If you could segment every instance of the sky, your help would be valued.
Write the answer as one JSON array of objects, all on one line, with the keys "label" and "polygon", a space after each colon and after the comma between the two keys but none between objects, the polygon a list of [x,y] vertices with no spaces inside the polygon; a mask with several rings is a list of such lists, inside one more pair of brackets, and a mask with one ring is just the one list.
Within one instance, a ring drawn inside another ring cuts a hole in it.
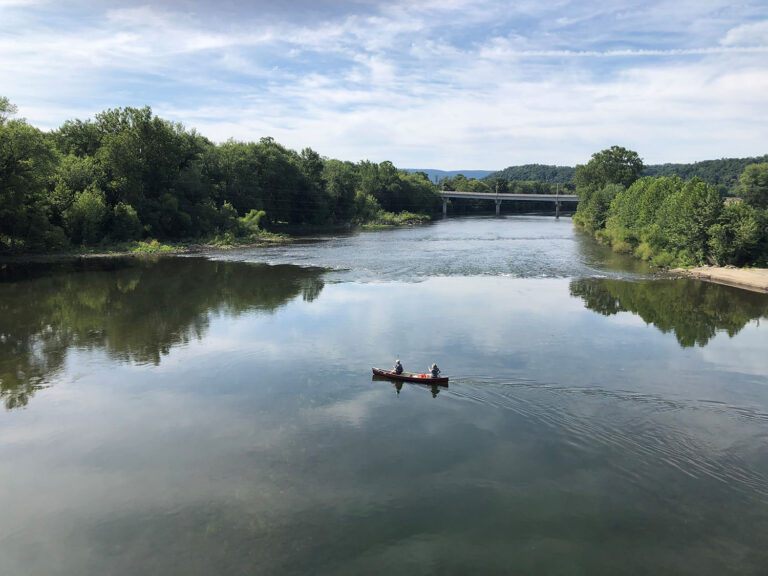
[{"label": "sky", "polygon": [[217,142],[272,137],[291,149],[311,147],[323,156],[348,160],[392,161],[398,167],[444,169],[497,169],[527,163],[570,165],[587,162],[591,154],[615,144],[637,151],[647,164],[768,154],[768,1],[673,0],[600,2],[557,0],[438,0],[381,2],[370,0],[296,0],[236,2],[232,0],[172,0],[148,3],[116,0],[0,0],[0,96],[7,96],[27,121],[43,129],[54,129],[70,118],[86,119],[107,108],[150,106],[159,117],[183,123]]}]

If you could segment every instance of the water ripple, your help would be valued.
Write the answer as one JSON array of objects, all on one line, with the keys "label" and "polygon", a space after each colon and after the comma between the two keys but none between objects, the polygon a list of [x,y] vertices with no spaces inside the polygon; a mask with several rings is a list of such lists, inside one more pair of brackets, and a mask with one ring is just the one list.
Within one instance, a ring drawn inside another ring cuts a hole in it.
[{"label": "water ripple", "polygon": [[[684,427],[682,420],[698,413],[713,414],[760,424],[768,423],[768,414],[749,407],[735,406],[709,400],[673,400],[650,394],[590,387],[571,388],[525,380],[503,380],[488,378],[453,378],[449,394],[459,400],[511,411],[548,428],[564,438],[567,445],[585,452],[609,449],[632,455],[631,466],[623,459],[616,466],[635,483],[642,486],[642,470],[649,472],[662,463],[693,479],[711,478],[745,495],[754,495],[768,504],[768,476],[753,468],[731,449],[721,449],[691,435],[688,431],[696,429],[688,421]],[[599,402],[604,410],[594,411],[593,402]],[[615,412],[608,413],[607,407],[619,408],[620,416]],[[577,413],[580,408],[591,411],[589,415]]]}]

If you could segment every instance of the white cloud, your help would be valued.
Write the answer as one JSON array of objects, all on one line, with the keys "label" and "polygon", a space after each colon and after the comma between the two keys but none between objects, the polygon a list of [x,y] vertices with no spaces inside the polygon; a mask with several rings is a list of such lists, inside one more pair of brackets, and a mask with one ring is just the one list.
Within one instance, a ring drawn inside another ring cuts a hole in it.
[{"label": "white cloud", "polygon": [[515,5],[483,0],[459,0],[427,6],[402,3],[377,6],[372,13],[341,13],[312,25],[294,25],[284,19],[213,22],[200,15],[147,6],[98,11],[82,25],[73,13],[68,26],[53,26],[18,2],[1,4],[14,6],[14,30],[0,28],[0,85],[32,123],[53,128],[72,115],[89,116],[106,107],[150,104],[158,114],[197,128],[214,139],[256,139],[269,134],[293,149],[311,146],[324,155],[346,159],[393,160],[397,165],[496,168],[519,162],[572,163],[582,161],[600,147],[616,143],[636,148],[647,161],[679,161],[765,153],[763,116],[768,70],[765,61],[767,25],[755,7],[744,7],[742,17],[720,0],[703,4],[659,1],[640,22],[634,17],[642,7],[631,1],[589,8],[562,1],[555,6],[526,1]]},{"label": "white cloud", "polygon": [[768,19],[764,21],[741,25],[728,31],[726,35],[721,42],[724,46],[751,46],[768,47]]}]

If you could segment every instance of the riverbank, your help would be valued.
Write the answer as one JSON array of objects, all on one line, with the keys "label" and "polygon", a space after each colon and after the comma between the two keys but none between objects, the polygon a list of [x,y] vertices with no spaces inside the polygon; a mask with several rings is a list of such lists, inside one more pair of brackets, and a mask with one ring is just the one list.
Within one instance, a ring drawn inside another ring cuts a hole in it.
[{"label": "riverbank", "polygon": [[103,243],[99,246],[78,248],[50,253],[0,251],[0,263],[23,262],[54,262],[76,258],[94,258],[186,254],[266,246],[288,243],[317,235],[342,233],[349,234],[359,231],[366,231],[422,225],[432,222],[430,216],[405,212],[398,214],[382,213],[378,219],[368,223],[329,225],[280,225],[273,227],[272,231],[261,231],[248,237],[239,237],[227,234],[208,239],[174,242],[161,242],[155,239],[115,243]]},{"label": "riverbank", "polygon": [[688,269],[675,269],[671,271],[687,277],[688,277],[737,287],[763,293],[768,293],[768,269],[762,268],[742,268],[706,266]]},{"label": "riverbank", "polygon": [[52,253],[6,252],[0,252],[0,264],[7,263],[51,263],[81,258],[139,257],[148,256],[189,254],[202,253],[212,251],[222,251],[241,248],[251,248],[292,242],[296,239],[288,236],[276,235],[262,236],[250,241],[237,241],[230,243],[204,242],[195,242],[161,243],[156,240],[142,241]]}]

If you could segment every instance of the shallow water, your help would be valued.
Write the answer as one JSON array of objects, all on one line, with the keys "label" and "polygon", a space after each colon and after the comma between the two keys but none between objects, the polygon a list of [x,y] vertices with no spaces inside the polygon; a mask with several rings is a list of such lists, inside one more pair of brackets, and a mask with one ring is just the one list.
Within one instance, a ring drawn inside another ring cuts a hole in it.
[{"label": "shallow water", "polygon": [[[768,296],[696,281],[656,278],[640,264],[615,255],[572,231],[568,218],[451,219],[424,227],[372,232],[264,249],[223,252],[204,257],[87,262],[74,265],[5,267],[0,272],[0,394],[7,409],[0,413],[0,574],[118,574],[601,573],[762,574],[768,562],[764,544],[768,528]],[[448,389],[372,380],[370,366],[389,366],[398,355],[407,370],[422,371],[434,360],[451,379]]]}]

